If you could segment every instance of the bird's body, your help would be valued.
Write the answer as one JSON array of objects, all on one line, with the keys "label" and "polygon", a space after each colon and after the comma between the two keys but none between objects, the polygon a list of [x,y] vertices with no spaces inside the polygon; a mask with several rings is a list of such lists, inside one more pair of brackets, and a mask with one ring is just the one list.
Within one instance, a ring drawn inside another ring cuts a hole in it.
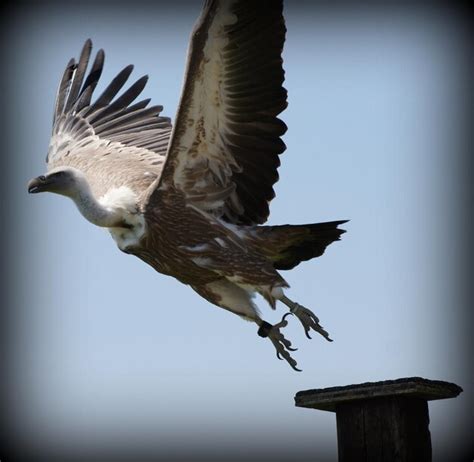
[{"label": "bird's body", "polygon": [[292,268],[301,262],[321,255],[329,244],[339,238],[343,231],[336,227],[344,221],[305,225],[261,226],[269,214],[268,203],[274,196],[272,185],[278,180],[279,155],[286,149],[281,139],[287,127],[276,117],[286,106],[286,90],[282,87],[283,75],[281,56],[285,30],[280,2],[257,4],[244,0],[208,1],[193,33],[182,97],[173,130],[169,119],[160,116],[161,106],[147,107],[149,99],[131,105],[146,84],[146,78],[140,79],[119,97],[114,99],[131,73],[131,66],[124,69],[93,104],[91,98],[102,71],[104,55],[100,49],[88,74],[87,69],[92,43],[87,41],[77,64],[72,59],[66,68],[57,96],[53,132],[47,158],[48,174],[30,181],[29,192],[49,191],[71,197],[84,217],[96,225],[107,228],[121,250],[137,256],[159,272],[174,277],[211,302],[258,324],[260,335],[269,337],[280,354],[296,369],[296,363],[290,356],[291,345],[279,331],[286,321],[273,326],[262,320],[252,299],[259,293],[274,307],[277,299],[286,304],[302,323],[307,334],[311,328],[329,338],[312,312],[288,299],[283,292],[289,286],[278,270]]}]

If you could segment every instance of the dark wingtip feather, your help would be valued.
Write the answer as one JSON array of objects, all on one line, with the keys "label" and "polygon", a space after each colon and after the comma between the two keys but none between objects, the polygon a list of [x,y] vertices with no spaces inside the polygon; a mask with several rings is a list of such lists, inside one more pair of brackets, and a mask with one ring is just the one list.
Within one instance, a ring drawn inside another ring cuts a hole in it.
[{"label": "dark wingtip feather", "polygon": [[130,88],[135,87],[136,87],[138,93],[137,96],[143,90],[147,83],[149,79],[149,77],[148,75],[144,75],[135,82]]},{"label": "dark wingtip feather", "polygon": [[134,68],[131,64],[122,69],[107,87],[91,107],[89,113],[91,114],[97,110],[104,107],[108,105],[125,84]]},{"label": "dark wingtip feather", "polygon": [[53,123],[64,112],[64,108],[73,75],[77,65],[74,58],[71,58],[68,62],[62,76],[57,92],[54,114],[54,118]]},{"label": "dark wingtip feather", "polygon": [[81,94],[89,87],[93,85],[94,89],[97,84],[103,70],[104,61],[105,59],[105,53],[101,48],[97,53],[94,62],[90,71],[84,83]]},{"label": "dark wingtip feather", "polygon": [[132,64],[130,64],[126,66],[121,72],[121,73],[124,72],[129,73],[127,74],[127,78],[128,78],[134,69],[134,65]]},{"label": "dark wingtip feather", "polygon": [[141,93],[145,87],[148,80],[148,75],[142,77],[135,82],[118,98],[112,103],[109,107],[110,112],[116,111],[122,109],[126,107],[134,101]]},{"label": "dark wingtip feather", "polygon": [[77,100],[79,96],[81,88],[87,68],[92,48],[92,42],[89,38],[84,44],[80,56],[75,73],[73,74],[70,88],[64,111],[67,112],[73,107]]}]

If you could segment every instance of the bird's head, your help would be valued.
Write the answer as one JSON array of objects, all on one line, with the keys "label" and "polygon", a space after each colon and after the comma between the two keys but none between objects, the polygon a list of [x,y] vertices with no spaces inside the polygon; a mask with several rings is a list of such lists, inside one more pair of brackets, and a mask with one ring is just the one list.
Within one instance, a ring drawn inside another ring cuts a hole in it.
[{"label": "bird's head", "polygon": [[43,192],[50,192],[74,198],[84,185],[85,179],[83,173],[76,169],[71,167],[60,167],[52,170],[46,174],[36,177],[29,181],[28,186],[28,192],[32,194]]}]

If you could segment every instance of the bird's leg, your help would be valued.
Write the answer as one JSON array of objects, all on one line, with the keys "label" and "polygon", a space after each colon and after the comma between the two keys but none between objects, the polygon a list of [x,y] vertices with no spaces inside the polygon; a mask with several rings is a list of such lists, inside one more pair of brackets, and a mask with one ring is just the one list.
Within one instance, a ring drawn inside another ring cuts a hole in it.
[{"label": "bird's leg", "polygon": [[291,347],[291,342],[284,337],[280,330],[281,328],[286,327],[287,323],[288,323],[285,318],[289,313],[287,313],[280,322],[274,325],[260,319],[256,320],[259,326],[258,335],[264,338],[268,337],[274,345],[278,359],[283,360],[284,358],[295,371],[302,371],[296,367],[297,363],[291,356],[289,352],[292,351],[296,351],[296,349]]},{"label": "bird's leg", "polygon": [[328,341],[332,342],[332,340],[329,336],[328,332],[319,324],[319,319],[312,311],[305,307],[297,303],[282,295],[279,300],[289,307],[291,313],[295,315],[300,321],[304,328],[306,336],[311,339],[309,333],[311,329],[317,332],[324,337]]}]

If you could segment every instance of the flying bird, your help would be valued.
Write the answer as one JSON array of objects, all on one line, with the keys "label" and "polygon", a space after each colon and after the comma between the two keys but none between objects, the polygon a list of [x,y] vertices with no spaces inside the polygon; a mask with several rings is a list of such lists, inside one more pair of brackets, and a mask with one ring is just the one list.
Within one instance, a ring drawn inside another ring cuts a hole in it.
[{"label": "flying bird", "polygon": [[[300,321],[307,336],[314,331],[331,341],[314,312],[288,298],[285,291],[289,286],[279,271],[291,269],[302,262],[322,255],[328,245],[339,239],[344,230],[338,228],[345,220],[303,225],[262,226],[269,216],[269,203],[275,195],[273,188],[278,179],[279,156],[287,149],[281,138],[288,128],[277,116],[287,107],[287,92],[283,85],[282,51],[286,32],[281,1],[207,0],[192,32],[182,93],[173,127],[170,118],[161,116],[162,106],[149,106],[150,99],[136,101],[147,83],[147,76],[142,77],[117,96],[125,86],[134,66],[127,66],[114,78],[98,98],[92,98],[104,67],[104,51],[99,50],[90,66],[92,42],[87,39],[77,62],[72,58],[67,65],[57,91],[52,134],[47,157],[47,173],[28,182],[28,193],[52,192],[71,198],[83,216],[94,225],[107,228],[121,251],[138,257],[159,272],[176,278],[210,302],[258,325],[258,335],[270,339],[280,359],[286,360],[295,370],[299,370],[291,354],[294,349],[282,333],[290,313]],[[253,300],[256,294],[262,295],[273,309],[278,300],[289,308],[282,320],[273,325],[263,320]]]}]

